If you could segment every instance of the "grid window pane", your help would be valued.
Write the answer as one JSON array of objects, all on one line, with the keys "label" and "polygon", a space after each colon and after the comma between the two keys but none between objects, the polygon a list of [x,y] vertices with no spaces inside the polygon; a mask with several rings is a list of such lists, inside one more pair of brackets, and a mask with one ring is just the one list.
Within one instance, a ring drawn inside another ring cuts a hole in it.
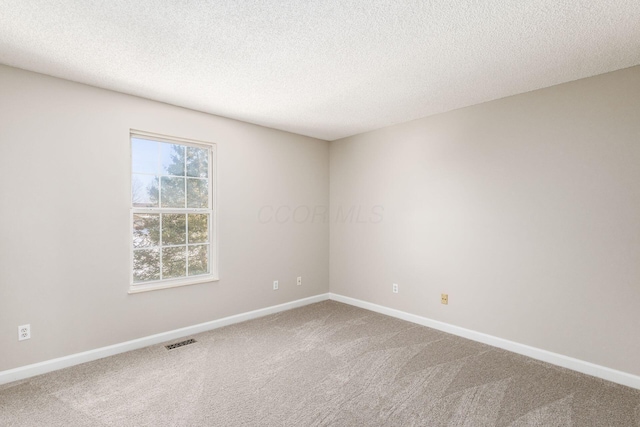
[{"label": "grid window pane", "polygon": [[159,241],[160,219],[158,214],[133,214],[133,248],[141,248],[159,246]]},{"label": "grid window pane", "polygon": [[133,280],[138,283],[160,279],[160,264],[159,249],[155,248],[153,249],[144,249],[134,250],[133,263]]},{"label": "grid window pane", "polygon": [[185,179],[183,178],[162,176],[161,179],[161,207],[166,208],[185,208]]},{"label": "grid window pane", "polygon": [[186,243],[186,214],[162,214],[162,240],[163,246],[174,245],[182,245]]},{"label": "grid window pane", "polygon": [[161,143],[161,160],[162,164],[161,166],[162,174],[164,175],[185,176],[185,147],[181,145],[166,143]]},{"label": "grid window pane", "polygon": [[187,208],[208,208],[208,180],[203,179],[187,178]]},{"label": "grid window pane", "polygon": [[204,178],[208,177],[209,150],[200,148],[192,147],[187,147],[187,176],[194,177],[200,177]]},{"label": "grid window pane", "polygon": [[131,138],[132,146],[132,173],[151,174],[158,174],[159,158],[159,144],[158,142],[137,138]]},{"label": "grid window pane", "polygon": [[208,226],[209,214],[188,214],[188,227],[189,231],[188,242],[189,244],[198,243],[207,243],[209,240]]},{"label": "grid window pane", "polygon": [[208,252],[208,245],[197,245],[195,246],[189,246],[189,276],[205,274],[209,273],[208,261],[209,257]]},{"label": "grid window pane", "polygon": [[170,247],[162,249],[162,274],[164,279],[173,278],[186,277],[186,246],[179,247]]},{"label": "grid window pane", "polygon": [[211,168],[212,152],[210,148],[165,137],[156,138],[149,135],[137,135],[131,132],[131,173],[132,212],[131,235],[133,259],[132,279],[134,285],[140,285],[140,290],[160,288],[164,285],[153,283],[167,280],[178,285],[184,284],[186,277],[211,274],[216,265],[211,263],[212,247],[211,221],[213,216],[211,191],[213,172]]},{"label": "grid window pane", "polygon": [[158,176],[135,174],[132,177],[132,203],[134,207],[158,207]]}]

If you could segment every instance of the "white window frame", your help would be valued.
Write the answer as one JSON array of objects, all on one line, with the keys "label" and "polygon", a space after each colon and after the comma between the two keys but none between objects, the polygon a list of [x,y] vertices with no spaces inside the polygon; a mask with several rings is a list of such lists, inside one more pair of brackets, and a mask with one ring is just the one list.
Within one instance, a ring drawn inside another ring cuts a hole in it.
[{"label": "white window frame", "polygon": [[[214,143],[163,135],[134,129],[130,129],[128,142],[129,146],[129,178],[130,192],[129,201],[130,205],[129,228],[130,254],[129,277],[129,294],[217,281],[219,280],[218,273],[217,204],[217,147]],[[171,279],[163,279],[134,284],[133,275],[134,257],[133,234],[133,218],[136,213],[154,213],[158,214],[169,213],[201,213],[204,212],[209,213],[210,219],[208,225],[209,239],[209,274]],[[138,208],[133,206],[132,138],[136,137],[154,141],[193,147],[209,149],[209,198],[210,204],[209,209],[185,208],[147,208]]]}]

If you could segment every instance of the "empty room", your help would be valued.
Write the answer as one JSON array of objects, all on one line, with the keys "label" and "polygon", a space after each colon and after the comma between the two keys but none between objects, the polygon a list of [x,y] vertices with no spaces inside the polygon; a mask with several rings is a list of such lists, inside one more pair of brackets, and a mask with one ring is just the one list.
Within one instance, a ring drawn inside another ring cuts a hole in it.
[{"label": "empty room", "polygon": [[0,0],[0,426],[563,426],[640,427],[640,2],[634,0],[424,1],[338,1]]}]

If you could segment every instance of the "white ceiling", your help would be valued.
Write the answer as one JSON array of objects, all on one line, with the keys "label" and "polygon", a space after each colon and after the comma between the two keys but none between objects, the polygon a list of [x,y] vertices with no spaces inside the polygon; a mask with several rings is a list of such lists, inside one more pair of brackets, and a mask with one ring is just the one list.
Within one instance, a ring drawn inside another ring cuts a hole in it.
[{"label": "white ceiling", "polygon": [[396,0],[376,1],[354,0],[194,0],[190,1],[154,0],[0,0],[0,63],[236,119],[330,140],[449,110],[640,64],[640,0],[472,0]]}]

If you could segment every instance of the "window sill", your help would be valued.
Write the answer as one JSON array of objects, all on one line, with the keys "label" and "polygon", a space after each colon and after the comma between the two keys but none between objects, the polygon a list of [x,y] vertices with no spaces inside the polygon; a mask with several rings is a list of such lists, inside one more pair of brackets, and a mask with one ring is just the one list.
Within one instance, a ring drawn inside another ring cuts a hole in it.
[{"label": "window sill", "polygon": [[146,283],[144,284],[130,285],[128,292],[128,294],[133,294],[151,291],[192,285],[219,281],[218,277],[211,275],[201,277],[184,279],[180,279],[173,281],[169,281]]}]

